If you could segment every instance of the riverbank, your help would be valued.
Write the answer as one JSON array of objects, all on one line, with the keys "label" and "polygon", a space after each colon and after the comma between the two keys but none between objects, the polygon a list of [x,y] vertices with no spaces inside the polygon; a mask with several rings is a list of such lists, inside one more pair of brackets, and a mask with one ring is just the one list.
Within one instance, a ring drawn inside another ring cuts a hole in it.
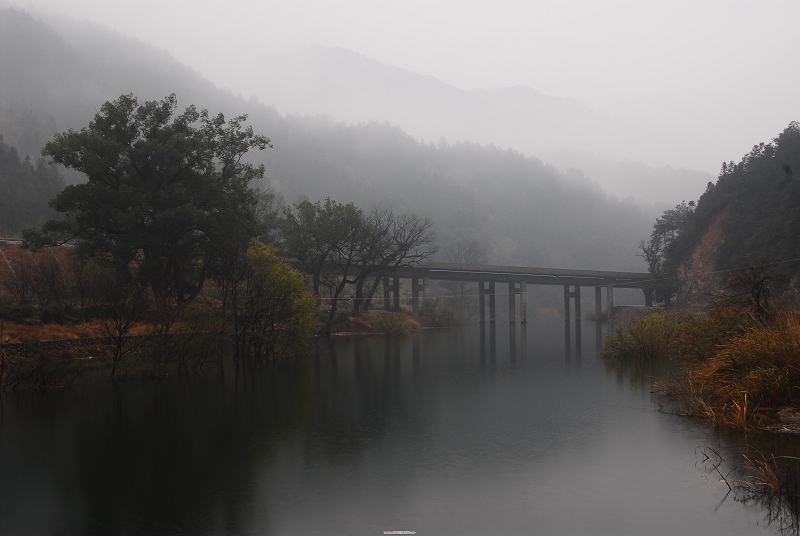
[{"label": "riverbank", "polygon": [[613,325],[620,326],[641,320],[656,313],[663,312],[663,307],[629,306],[615,306],[610,319]]},{"label": "riverbank", "polygon": [[[226,336],[215,333],[193,331],[186,326],[177,326],[169,333],[160,332],[143,323],[135,326],[123,336],[110,336],[100,325],[89,323],[63,324],[54,323],[1,321],[0,326],[0,389],[59,388],[78,382],[160,377],[186,370],[196,370],[202,366],[222,360],[231,345]],[[403,336],[423,329],[424,323],[410,314],[375,311],[359,316],[341,316],[333,328],[331,336]]]},{"label": "riverbank", "polygon": [[704,421],[717,428],[733,428],[745,431],[767,431],[800,434],[800,384],[800,319],[795,311],[775,311],[769,318],[756,316],[745,310],[733,307],[721,307],[699,314],[662,311],[621,324],[607,339],[601,355],[609,359],[663,359],[678,362],[680,373],[677,378],[655,384],[659,391],[680,403],[679,412]]}]

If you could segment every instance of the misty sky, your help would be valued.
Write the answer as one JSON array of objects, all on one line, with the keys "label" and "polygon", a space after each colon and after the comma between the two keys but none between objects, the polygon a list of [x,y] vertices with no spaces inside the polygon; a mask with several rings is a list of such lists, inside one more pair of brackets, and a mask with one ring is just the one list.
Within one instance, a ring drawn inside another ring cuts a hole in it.
[{"label": "misty sky", "polygon": [[219,0],[29,0],[9,4],[94,21],[167,50],[217,84],[248,97],[254,93],[269,104],[269,97],[236,76],[244,70],[257,69],[258,57],[313,44],[342,47],[380,61],[431,76],[462,89],[495,88],[524,84],[548,95],[573,98],[586,106],[644,124],[652,124],[672,135],[693,138],[698,146],[706,145],[708,157],[663,163],[695,166],[716,173],[722,160],[737,160],[757,142],[771,140],[792,120],[800,120],[800,48],[798,41],[800,0],[714,1],[576,0],[531,1],[415,0],[392,1],[368,0]]}]

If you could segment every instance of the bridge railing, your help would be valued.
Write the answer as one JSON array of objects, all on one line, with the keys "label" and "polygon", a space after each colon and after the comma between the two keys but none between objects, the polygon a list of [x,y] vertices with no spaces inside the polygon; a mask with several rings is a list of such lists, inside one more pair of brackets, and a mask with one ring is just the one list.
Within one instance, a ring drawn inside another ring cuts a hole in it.
[{"label": "bridge railing", "polygon": [[623,287],[640,288],[653,277],[647,272],[632,272],[570,269],[493,265],[430,263],[420,267],[406,267],[394,271],[391,275],[402,277],[425,277],[434,280],[483,281],[493,280],[497,282],[514,281],[540,285],[572,285],[601,286],[612,285]]}]

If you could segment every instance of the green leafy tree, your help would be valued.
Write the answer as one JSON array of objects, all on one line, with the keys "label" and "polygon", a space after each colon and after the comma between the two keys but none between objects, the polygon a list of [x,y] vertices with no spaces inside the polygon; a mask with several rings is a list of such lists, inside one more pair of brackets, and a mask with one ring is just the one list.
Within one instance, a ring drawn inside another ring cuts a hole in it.
[{"label": "green leafy tree", "polygon": [[306,288],[307,276],[282,261],[278,256],[275,248],[254,239],[247,251],[246,268],[229,301],[234,326],[236,353],[237,357],[249,356],[257,358],[301,352],[308,348],[316,321],[316,299]]},{"label": "green leafy tree", "polygon": [[[177,100],[174,94],[161,101],[140,102],[129,94],[104,104],[89,125],[78,132],[72,130],[58,135],[44,146],[43,154],[55,162],[86,174],[87,182],[66,187],[50,204],[67,219],[45,223],[44,232],[49,238],[74,239],[91,255],[109,255],[121,275],[132,273],[135,278],[149,287],[157,302],[185,305],[199,293],[205,281],[218,268],[220,261],[245,249],[251,237],[260,233],[257,211],[260,196],[250,185],[251,180],[263,178],[264,166],[254,167],[242,159],[250,149],[262,150],[270,146],[269,139],[244,126],[245,115],[226,121],[222,114],[213,116],[192,106],[177,114]],[[25,235],[30,242],[42,239],[35,232]]]},{"label": "green leafy tree", "polygon": [[352,203],[345,205],[327,198],[324,203],[305,201],[295,204],[294,210],[285,207],[281,227],[281,244],[284,252],[297,260],[306,272],[312,276],[312,287],[314,294],[319,295],[324,273],[335,263],[342,265],[342,256],[347,256],[357,235],[365,233],[363,212]]},{"label": "green leafy tree", "polygon": [[690,228],[694,212],[695,204],[692,200],[686,204],[685,200],[672,209],[668,209],[655,221],[649,242],[641,241],[639,245],[640,255],[648,263],[648,270],[653,278],[644,292],[653,295],[656,301],[663,301],[667,306],[671,305],[672,300],[678,289],[677,268],[679,263],[675,261],[679,257],[675,253],[679,243],[678,238]]}]

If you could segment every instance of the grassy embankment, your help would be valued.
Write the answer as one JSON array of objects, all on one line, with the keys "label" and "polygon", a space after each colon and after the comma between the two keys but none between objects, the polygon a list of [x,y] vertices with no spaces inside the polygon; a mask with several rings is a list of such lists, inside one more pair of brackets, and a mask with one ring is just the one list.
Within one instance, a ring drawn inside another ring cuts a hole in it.
[{"label": "grassy embankment", "polygon": [[[183,320],[170,325],[167,333],[162,325],[142,319],[134,323],[117,337],[112,336],[113,328],[105,317],[95,318],[89,321],[78,321],[67,315],[37,314],[35,307],[21,312],[21,307],[0,309],[0,390],[24,388],[49,388],[69,385],[78,379],[85,381],[162,376],[185,369],[194,369],[203,364],[220,359],[225,353],[225,339],[216,334],[220,328],[207,320],[200,323]],[[374,334],[390,336],[402,336],[422,329],[422,323],[410,314],[372,311],[357,317],[345,310],[337,316],[332,332],[339,335]],[[324,328],[326,313],[323,305],[318,312],[320,330]]]},{"label": "grassy embankment", "polygon": [[769,429],[788,429],[795,408],[800,408],[800,317],[796,311],[775,312],[768,318],[759,318],[744,310],[733,307],[716,308],[703,316],[667,311],[618,327],[606,341],[603,356],[615,359],[667,359],[680,361],[682,373],[677,379],[659,384],[663,392],[682,402],[687,415],[699,418],[717,427],[728,427],[746,431]]},{"label": "grassy embankment", "polygon": [[[607,339],[603,354],[609,359],[667,359],[680,361],[682,373],[677,379],[658,385],[664,393],[681,402],[687,415],[701,419],[716,427],[734,428],[745,432],[764,430],[800,433],[800,316],[797,311],[774,312],[767,318],[760,318],[746,311],[730,307],[716,309],[701,317],[666,311],[621,326]],[[794,534],[800,534],[800,488],[798,484],[798,456],[756,452],[742,456],[734,486],[721,472],[721,477],[742,501],[755,500],[765,509],[768,523]],[[725,462],[721,457],[714,462],[719,465]]]}]

